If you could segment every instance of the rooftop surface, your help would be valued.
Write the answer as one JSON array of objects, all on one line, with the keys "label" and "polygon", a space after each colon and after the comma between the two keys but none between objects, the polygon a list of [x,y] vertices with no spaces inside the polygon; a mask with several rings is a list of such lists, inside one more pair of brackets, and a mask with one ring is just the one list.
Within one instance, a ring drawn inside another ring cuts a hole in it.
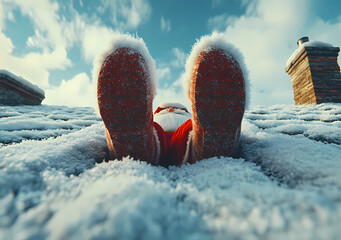
[{"label": "rooftop surface", "polygon": [[0,239],[62,239],[74,237],[88,239],[103,238],[126,239],[318,239],[340,239],[341,206],[341,104],[323,104],[310,106],[277,105],[270,107],[255,106],[246,112],[243,122],[239,159],[214,157],[191,165],[166,168],[152,166],[126,157],[123,161],[100,162],[106,157],[106,142],[103,124],[92,108],[73,108],[47,105],[18,107],[0,106]]},{"label": "rooftop surface", "polygon": [[14,74],[6,70],[0,69],[0,77],[6,79],[6,80],[11,82],[22,87],[27,90],[36,94],[44,98],[45,94],[45,91],[38,87],[37,85],[33,84],[30,82],[21,77]]}]

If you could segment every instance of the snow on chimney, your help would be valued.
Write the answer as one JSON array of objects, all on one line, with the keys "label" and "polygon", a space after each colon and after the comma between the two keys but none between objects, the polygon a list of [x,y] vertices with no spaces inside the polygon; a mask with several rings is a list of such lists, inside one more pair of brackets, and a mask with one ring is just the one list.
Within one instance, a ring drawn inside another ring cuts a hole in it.
[{"label": "snow on chimney", "polygon": [[287,61],[286,72],[291,76],[291,80],[293,87],[295,103],[297,105],[310,104],[317,104],[329,102],[341,103],[341,77],[340,68],[337,60],[340,49],[339,47],[334,47],[330,44],[314,41],[309,41],[309,37],[303,37],[297,41],[298,47]]}]

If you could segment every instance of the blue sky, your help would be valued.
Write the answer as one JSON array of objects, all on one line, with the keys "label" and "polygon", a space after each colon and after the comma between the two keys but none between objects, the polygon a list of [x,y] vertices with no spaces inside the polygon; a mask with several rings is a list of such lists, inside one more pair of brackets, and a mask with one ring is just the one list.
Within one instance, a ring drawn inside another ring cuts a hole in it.
[{"label": "blue sky", "polygon": [[168,1],[154,0],[82,0],[64,1],[42,0],[0,0],[0,69],[6,69],[28,80],[44,89],[46,93],[45,104],[77,106],[95,106],[95,87],[91,75],[93,59],[117,34],[129,32],[143,38],[156,62],[158,75],[158,93],[154,102],[154,107],[164,101],[181,102],[189,107],[189,103],[183,93],[181,81],[186,58],[195,42],[200,36],[221,31],[244,55],[252,85],[251,98],[251,105],[293,104],[293,96],[290,78],[285,72],[286,61],[297,47],[296,42],[301,36],[309,36],[311,40],[327,42],[339,47],[341,46],[341,2],[336,0],[239,0],[172,0]]}]

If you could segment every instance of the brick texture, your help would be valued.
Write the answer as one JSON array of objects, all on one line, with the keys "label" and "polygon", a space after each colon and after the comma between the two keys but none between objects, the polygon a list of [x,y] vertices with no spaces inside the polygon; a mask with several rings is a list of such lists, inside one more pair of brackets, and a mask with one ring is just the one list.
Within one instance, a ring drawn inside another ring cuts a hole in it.
[{"label": "brick texture", "polygon": [[330,102],[337,103],[341,103],[341,77],[340,68],[337,61],[338,54],[340,50],[338,47],[305,47],[296,57],[286,69],[286,72],[291,76],[291,80],[293,87],[294,97],[296,105],[311,104],[316,104]]}]

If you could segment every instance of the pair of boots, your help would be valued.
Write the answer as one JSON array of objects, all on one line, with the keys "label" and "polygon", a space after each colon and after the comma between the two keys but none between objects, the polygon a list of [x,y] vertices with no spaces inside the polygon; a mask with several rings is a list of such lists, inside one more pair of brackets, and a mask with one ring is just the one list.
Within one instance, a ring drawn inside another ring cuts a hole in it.
[{"label": "pair of boots", "polygon": [[239,51],[225,41],[221,35],[214,35],[202,37],[194,46],[186,64],[186,69],[184,85],[187,95],[191,101],[192,119],[186,122],[176,130],[171,140],[167,143],[163,128],[153,121],[152,105],[156,87],[156,70],[155,63],[142,39],[134,38],[128,35],[122,35],[114,40],[110,48],[102,55],[98,59],[94,69],[94,79],[98,81],[97,86],[97,94],[99,111],[104,123],[109,150],[112,158],[119,159],[128,156],[156,165],[180,165],[187,162],[192,163],[202,159],[217,156],[233,156],[238,148],[242,120],[245,109],[246,99],[246,74]]}]

